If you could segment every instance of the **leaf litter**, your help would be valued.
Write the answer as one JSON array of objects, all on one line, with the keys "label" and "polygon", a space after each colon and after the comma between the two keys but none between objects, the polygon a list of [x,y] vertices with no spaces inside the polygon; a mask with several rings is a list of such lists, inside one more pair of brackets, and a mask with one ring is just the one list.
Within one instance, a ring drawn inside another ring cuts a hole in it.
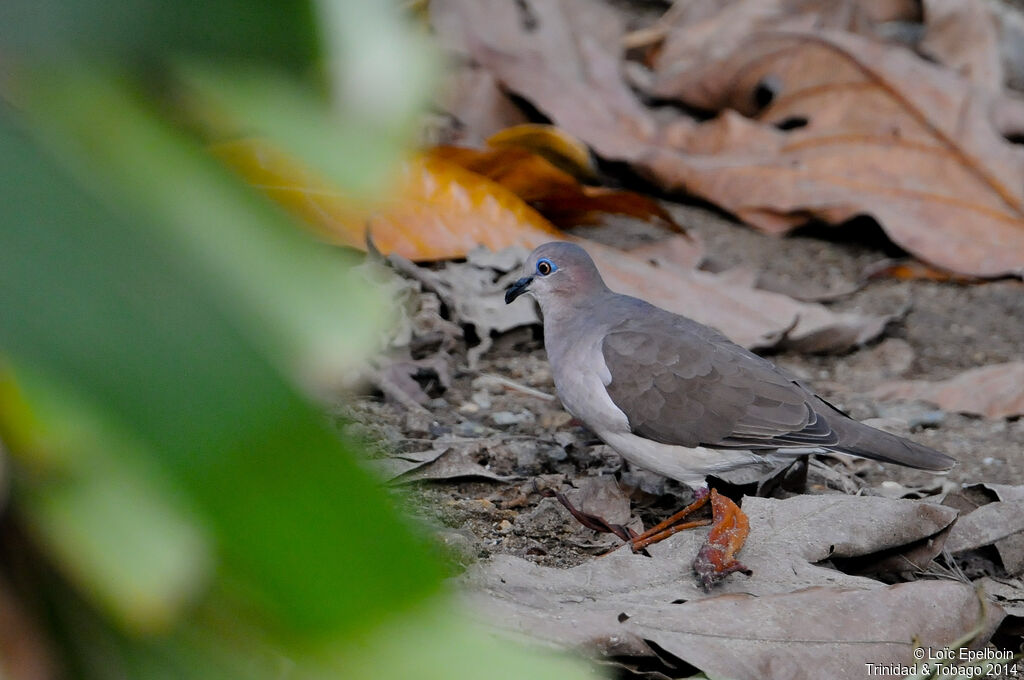
[{"label": "leaf litter", "polygon": [[[932,542],[936,554],[957,511],[939,505],[874,497],[800,496],[784,500],[744,498],[751,534],[742,558],[754,573],[750,577],[732,576],[708,596],[685,572],[702,542],[701,530],[680,533],[650,548],[650,558],[621,550],[570,569],[543,568],[527,560],[505,555],[473,567],[464,578],[468,598],[481,618],[502,627],[562,645],[592,649],[605,656],[656,656],[666,653],[714,676],[740,678],[863,677],[864,663],[909,662],[914,638],[922,645],[943,646],[974,626],[982,613],[976,593],[969,584],[951,581],[919,581],[888,586],[874,579],[836,569],[836,563],[888,565],[891,574],[907,569],[892,557],[922,542]],[[994,605],[985,612],[985,640],[1003,616]]]}]

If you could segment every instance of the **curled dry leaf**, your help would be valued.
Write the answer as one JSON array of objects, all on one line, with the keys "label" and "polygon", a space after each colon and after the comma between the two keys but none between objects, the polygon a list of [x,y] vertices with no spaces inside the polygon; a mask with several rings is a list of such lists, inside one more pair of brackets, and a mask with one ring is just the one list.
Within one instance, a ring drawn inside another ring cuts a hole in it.
[{"label": "curled dry leaf", "polygon": [[457,479],[474,479],[503,482],[516,478],[497,474],[478,461],[486,454],[486,449],[492,442],[485,440],[474,441],[452,440],[437,440],[433,449],[427,451],[399,454],[386,458],[367,461],[380,475],[392,484],[400,485],[423,481]]},{"label": "curled dry leaf", "polygon": [[625,215],[644,220],[656,221],[673,230],[680,232],[685,231],[655,199],[632,192],[580,184],[573,175],[558,167],[546,157],[508,141],[500,147],[484,150],[445,146],[432,148],[426,152],[427,157],[440,159],[457,165],[496,182],[521,198],[557,226],[565,227],[596,222],[596,212]]},{"label": "curled dry leaf", "polygon": [[921,400],[933,403],[945,410],[978,415],[994,419],[1024,415],[1024,362],[1019,361],[981,367],[969,370],[947,380],[939,381],[914,380],[890,382],[882,385],[871,392],[872,397],[883,400]]},{"label": "curled dry leaf", "polygon": [[499,131],[487,138],[487,146],[494,148],[521,148],[529,150],[545,158],[560,169],[579,179],[592,179],[597,176],[589,150],[582,142],[554,126],[539,124],[519,124]]},{"label": "curled dry leaf", "polygon": [[1024,572],[1024,486],[992,484],[976,484],[966,489],[982,491],[992,501],[978,505],[971,503],[959,494],[952,495],[943,502],[950,505],[967,504],[967,508],[961,510],[961,516],[950,535],[946,548],[953,554],[990,545],[994,546],[1005,571],[1012,575]]},{"label": "curled dry leaf", "polygon": [[751,571],[736,559],[735,555],[743,546],[749,534],[749,525],[748,518],[732,500],[712,489],[711,500],[713,522],[706,541],[701,547],[693,563],[694,570],[703,589],[708,592],[714,584],[729,574],[738,571],[749,575]]}]

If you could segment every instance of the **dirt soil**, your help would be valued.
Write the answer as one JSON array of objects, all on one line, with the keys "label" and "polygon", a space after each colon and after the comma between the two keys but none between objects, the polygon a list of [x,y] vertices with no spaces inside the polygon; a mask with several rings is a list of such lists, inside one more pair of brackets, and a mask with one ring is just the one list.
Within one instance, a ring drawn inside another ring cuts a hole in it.
[{"label": "dirt soil", "polygon": [[[415,514],[434,526],[458,563],[464,564],[494,553],[510,553],[553,566],[571,566],[616,546],[618,540],[581,527],[554,499],[542,496],[540,489],[573,490],[587,477],[614,476],[631,494],[634,515],[647,526],[671,513],[689,498],[689,489],[645,471],[633,469],[562,409],[557,399],[547,401],[531,391],[555,395],[539,328],[520,328],[497,338],[476,369],[470,369],[461,345],[451,387],[442,391],[435,385],[426,412],[417,412],[377,396],[362,397],[350,408],[356,422],[348,429],[380,441],[385,448],[400,452],[429,450],[439,438],[455,446],[476,446],[476,459],[494,473],[516,478],[511,482],[436,480],[398,487]],[[1024,479],[1024,420],[993,421],[940,411],[924,403],[881,403],[864,395],[877,384],[892,379],[944,379],[971,367],[1020,359],[1024,342],[1024,283],[1010,280],[968,285],[922,281],[882,280],[829,304],[835,309],[880,314],[904,313],[880,339],[843,356],[776,353],[771,359],[814,385],[821,395],[858,419],[881,418],[896,432],[955,456],[960,464],[947,474],[939,475],[865,461],[852,465],[831,461],[856,477],[865,494],[896,482],[911,488],[948,489],[963,483],[990,482],[1020,485]],[[789,293],[809,295],[852,288],[866,267],[899,252],[873,225],[807,229],[782,239],[759,234],[710,210],[695,206],[669,205],[679,221],[704,241],[710,268],[743,267],[757,272],[762,286]],[[577,234],[622,247],[662,236],[648,225],[617,222],[579,230]],[[491,376],[511,380],[527,389],[510,389]]]}]

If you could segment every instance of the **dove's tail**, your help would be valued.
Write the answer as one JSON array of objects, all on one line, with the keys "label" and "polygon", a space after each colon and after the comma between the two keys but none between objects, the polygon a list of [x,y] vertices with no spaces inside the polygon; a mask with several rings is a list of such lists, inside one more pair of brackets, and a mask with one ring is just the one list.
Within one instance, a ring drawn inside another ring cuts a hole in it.
[{"label": "dove's tail", "polygon": [[931,448],[874,428],[851,419],[822,401],[822,404],[830,407],[828,412],[823,413],[832,429],[839,436],[836,444],[826,447],[832,450],[871,459],[925,470],[942,471],[951,469],[957,462],[954,458]]}]

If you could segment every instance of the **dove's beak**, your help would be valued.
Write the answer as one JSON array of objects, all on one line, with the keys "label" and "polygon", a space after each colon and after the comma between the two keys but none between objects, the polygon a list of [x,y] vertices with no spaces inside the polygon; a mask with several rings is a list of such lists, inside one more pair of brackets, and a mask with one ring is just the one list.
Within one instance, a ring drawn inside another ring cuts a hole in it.
[{"label": "dove's beak", "polygon": [[508,304],[527,291],[529,286],[533,279],[533,277],[524,277],[519,279],[506,289],[505,296],[505,302]]}]

